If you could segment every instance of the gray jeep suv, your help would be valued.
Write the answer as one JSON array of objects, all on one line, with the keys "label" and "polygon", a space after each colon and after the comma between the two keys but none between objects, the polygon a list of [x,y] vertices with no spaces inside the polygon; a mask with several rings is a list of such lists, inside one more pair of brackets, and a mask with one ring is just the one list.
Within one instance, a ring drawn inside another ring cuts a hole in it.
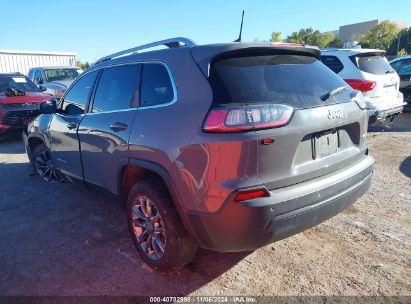
[{"label": "gray jeep suv", "polygon": [[[77,78],[58,103],[54,100],[40,105],[42,114],[33,121],[23,135],[27,152],[36,172],[45,180],[55,182],[64,179],[112,194],[126,202],[130,232],[142,259],[154,269],[168,271],[184,266],[192,260],[198,246],[223,252],[252,250],[274,241],[285,238],[318,224],[345,209],[367,190],[370,184],[374,160],[369,154],[365,140],[368,116],[361,93],[353,90],[340,78],[319,61],[320,50],[296,45],[231,43],[206,45],[196,45],[186,38],[174,38],[120,52],[103,58]],[[169,47],[165,49],[139,52],[160,45]]]}]

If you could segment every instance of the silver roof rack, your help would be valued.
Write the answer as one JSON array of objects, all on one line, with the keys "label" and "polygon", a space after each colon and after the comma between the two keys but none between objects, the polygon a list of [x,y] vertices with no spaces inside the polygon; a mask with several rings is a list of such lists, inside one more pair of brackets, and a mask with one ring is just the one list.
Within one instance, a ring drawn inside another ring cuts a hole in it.
[{"label": "silver roof rack", "polygon": [[100,62],[111,60],[118,57],[128,54],[135,53],[141,50],[147,49],[159,46],[165,46],[169,48],[173,48],[186,46],[190,47],[195,45],[195,43],[190,39],[182,37],[175,37],[177,38],[172,38],[159,41],[143,45],[132,48],[119,52],[101,58],[95,62],[95,64],[102,63]]}]

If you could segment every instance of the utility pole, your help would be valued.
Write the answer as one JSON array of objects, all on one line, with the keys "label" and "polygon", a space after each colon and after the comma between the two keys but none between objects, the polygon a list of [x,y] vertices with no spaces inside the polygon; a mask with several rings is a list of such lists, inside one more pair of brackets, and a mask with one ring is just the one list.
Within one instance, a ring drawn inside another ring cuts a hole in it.
[{"label": "utility pole", "polygon": [[397,50],[396,54],[398,57],[399,53],[400,43],[401,34],[401,30],[398,35]]}]

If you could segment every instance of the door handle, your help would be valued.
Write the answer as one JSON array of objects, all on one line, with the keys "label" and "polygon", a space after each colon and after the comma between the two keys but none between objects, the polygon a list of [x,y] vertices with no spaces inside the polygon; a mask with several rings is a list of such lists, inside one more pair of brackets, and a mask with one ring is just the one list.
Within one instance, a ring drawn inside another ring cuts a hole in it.
[{"label": "door handle", "polygon": [[111,129],[115,132],[126,130],[128,127],[128,125],[124,123],[118,122],[110,125],[110,129]]},{"label": "door handle", "polygon": [[67,128],[71,130],[74,129],[76,129],[78,125],[75,123],[72,122],[67,124]]}]

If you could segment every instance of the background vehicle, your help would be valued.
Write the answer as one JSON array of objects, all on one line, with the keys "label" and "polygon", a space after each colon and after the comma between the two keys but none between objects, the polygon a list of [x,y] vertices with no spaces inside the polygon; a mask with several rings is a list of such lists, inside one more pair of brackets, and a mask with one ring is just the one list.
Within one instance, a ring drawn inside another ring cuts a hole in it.
[{"label": "background vehicle", "polygon": [[82,73],[81,69],[77,67],[37,67],[35,68],[31,68],[28,73],[28,78],[34,82],[35,84],[44,86],[47,89],[45,93],[55,96],[58,100],[61,97],[69,85],[75,80],[78,75]]},{"label": "background vehicle", "polygon": [[400,91],[403,93],[405,101],[408,103],[408,107],[411,111],[411,55],[407,55],[409,56],[400,57],[395,59],[391,61],[390,62],[391,65],[398,74],[400,78]]},{"label": "background vehicle", "polygon": [[10,73],[6,74],[0,74],[0,138],[9,133],[25,128],[30,121],[35,117],[40,114],[39,105],[42,102],[50,100],[50,95],[41,93],[40,89],[26,77],[19,73]]},{"label": "background vehicle", "polygon": [[399,92],[399,78],[396,72],[391,67],[384,56],[386,51],[369,49],[358,49],[325,49],[321,51],[321,61],[333,71],[346,81],[351,87],[362,92],[369,109],[370,123],[390,121],[392,122],[394,118],[402,112],[404,104],[402,93]]},{"label": "background vehicle", "polygon": [[[192,260],[198,246],[223,252],[251,250],[302,231],[331,217],[347,207],[370,186],[374,159],[369,155],[365,140],[368,116],[361,93],[352,89],[319,61],[320,50],[296,45],[281,45],[234,43],[197,46],[187,38],[176,38],[130,49],[102,58],[75,81],[58,103],[42,103],[42,115],[31,123],[23,136],[29,157],[38,174],[46,180],[58,181],[62,175],[70,181],[84,183],[92,188],[113,194],[126,200],[129,228],[137,249],[146,263],[155,269],[170,270],[183,266]],[[165,45],[169,49],[136,53],[141,50]]]}]

